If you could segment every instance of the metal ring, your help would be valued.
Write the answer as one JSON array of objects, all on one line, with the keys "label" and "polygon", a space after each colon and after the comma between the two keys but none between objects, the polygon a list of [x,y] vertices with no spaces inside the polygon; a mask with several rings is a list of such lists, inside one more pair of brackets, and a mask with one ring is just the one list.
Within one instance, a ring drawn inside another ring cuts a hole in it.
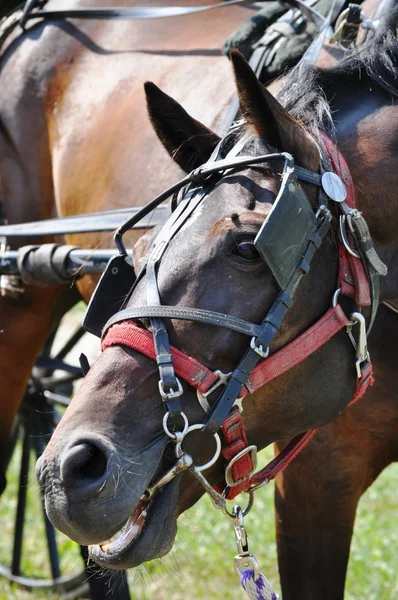
[{"label": "metal ring", "polygon": [[[203,465],[199,466],[195,465],[195,469],[199,472],[206,470],[212,466],[218,459],[220,455],[221,451],[221,442],[219,434],[215,432],[214,437],[216,441],[216,451],[212,459]],[[186,437],[191,431],[200,430],[204,430],[204,424],[195,424],[190,426],[189,426],[185,434]]]},{"label": "metal ring", "polygon": [[341,288],[337,288],[333,295],[332,303],[332,307],[335,308],[337,305],[338,299],[340,295],[341,291]]},{"label": "metal ring", "polygon": [[180,432],[175,433],[171,433],[169,429],[168,430],[167,422],[170,415],[170,411],[167,411],[164,416],[163,421],[163,428],[167,436],[171,438],[172,439],[177,440],[177,434],[179,434],[178,437],[185,437],[189,429],[189,424],[188,419],[184,412],[180,412],[179,414],[182,418],[184,422],[184,427],[182,431]]},{"label": "metal ring", "polygon": [[[246,492],[249,496],[248,504],[242,512],[243,517],[245,517],[250,511],[254,503],[254,495],[253,490],[250,489],[250,490]],[[224,514],[232,519],[236,519],[236,515],[234,512],[230,512],[227,507],[225,504],[222,510]],[[226,486],[223,491],[222,493],[222,497],[226,500],[226,495],[231,487],[227,486]]]},{"label": "metal ring", "polygon": [[348,252],[354,257],[356,258],[360,258],[360,254],[356,251],[352,249],[348,242],[345,231],[344,227],[346,219],[345,215],[341,215],[339,223],[340,233],[343,244]]}]

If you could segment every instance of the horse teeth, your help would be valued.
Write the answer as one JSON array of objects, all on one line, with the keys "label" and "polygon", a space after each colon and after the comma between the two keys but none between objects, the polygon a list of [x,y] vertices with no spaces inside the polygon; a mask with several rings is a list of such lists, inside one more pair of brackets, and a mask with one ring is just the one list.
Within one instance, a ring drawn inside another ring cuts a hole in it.
[{"label": "horse teeth", "polygon": [[[138,536],[143,526],[143,523],[140,525],[135,522],[134,517],[134,510],[132,514],[128,519],[123,527],[110,538],[99,544],[103,552],[108,553],[112,550],[110,546],[116,542],[122,543],[121,537],[126,536],[130,533],[132,533],[135,528],[135,535]],[[146,491],[140,498],[136,506],[135,511],[141,502],[143,503],[145,502],[144,506],[137,518],[139,518],[145,522],[146,517],[148,513],[149,505],[148,495]]]}]

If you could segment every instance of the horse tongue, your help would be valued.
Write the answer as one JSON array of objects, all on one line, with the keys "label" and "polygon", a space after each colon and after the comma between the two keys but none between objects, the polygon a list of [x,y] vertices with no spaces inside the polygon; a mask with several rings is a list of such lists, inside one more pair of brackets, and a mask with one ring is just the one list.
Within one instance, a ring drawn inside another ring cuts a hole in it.
[{"label": "horse tongue", "polygon": [[110,539],[98,545],[105,554],[115,554],[121,552],[135,540],[140,534],[144,526],[150,502],[146,494],[140,498],[131,515],[124,526]]}]

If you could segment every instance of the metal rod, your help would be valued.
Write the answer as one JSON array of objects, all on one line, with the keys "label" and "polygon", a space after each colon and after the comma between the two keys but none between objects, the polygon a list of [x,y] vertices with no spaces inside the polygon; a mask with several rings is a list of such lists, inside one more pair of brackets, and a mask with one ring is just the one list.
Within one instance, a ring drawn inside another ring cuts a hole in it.
[{"label": "metal rod", "polygon": [[64,345],[58,352],[54,357],[55,360],[60,360],[64,359],[67,354],[71,351],[80,340],[86,332],[80,326],[69,338]]},{"label": "metal rod", "polygon": [[65,384],[72,383],[82,378],[83,376],[80,367],[79,369],[80,373],[76,374],[71,374],[58,378],[54,377],[42,378],[41,382],[44,388],[49,391],[54,391],[60,386]]},{"label": "metal rod", "polygon": [[67,407],[69,406],[71,400],[68,396],[52,392],[48,390],[45,390],[44,393],[45,398],[48,400],[50,404],[58,404]]},{"label": "metal rod", "polygon": [[58,370],[78,376],[81,376],[81,368],[75,365],[71,365],[67,363],[62,360],[58,360],[54,358],[46,356],[39,356],[36,362],[36,367],[44,369],[52,372]]}]

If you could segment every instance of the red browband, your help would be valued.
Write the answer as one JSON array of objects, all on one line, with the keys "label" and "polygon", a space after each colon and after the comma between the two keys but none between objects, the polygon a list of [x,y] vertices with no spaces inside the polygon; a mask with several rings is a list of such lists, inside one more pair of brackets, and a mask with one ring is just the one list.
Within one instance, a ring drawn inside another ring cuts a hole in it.
[{"label": "red browband", "polygon": [[[235,407],[223,424],[221,429],[224,440],[222,453],[227,463],[226,471],[229,484],[226,497],[231,500],[240,492],[255,488],[275,478],[297,455],[310,441],[317,430],[311,430],[297,436],[263,469],[253,474],[255,466],[253,453],[248,443],[242,418],[239,410]],[[283,348],[262,361],[254,368],[240,394],[240,399],[253,393],[268,382],[283,374],[315,352],[350,322],[338,303],[331,308],[311,327]],[[371,305],[370,288],[362,260],[349,255],[344,245],[340,244],[338,285],[342,294],[353,298],[358,306],[367,306]],[[122,345],[137,351],[155,360],[156,356],[152,334],[148,331],[138,327],[131,320],[114,324],[108,331],[102,342],[102,350],[115,345]],[[175,371],[177,375],[204,395],[218,380],[218,375],[200,363],[171,345]],[[323,141],[335,172],[341,177],[347,188],[347,205],[351,208],[355,207],[355,194],[352,179],[344,157],[327,137],[323,135]],[[357,401],[374,381],[372,367],[370,361],[363,367],[362,376],[358,378],[355,392],[350,404]],[[225,486],[216,485],[216,489],[222,492]]]}]

